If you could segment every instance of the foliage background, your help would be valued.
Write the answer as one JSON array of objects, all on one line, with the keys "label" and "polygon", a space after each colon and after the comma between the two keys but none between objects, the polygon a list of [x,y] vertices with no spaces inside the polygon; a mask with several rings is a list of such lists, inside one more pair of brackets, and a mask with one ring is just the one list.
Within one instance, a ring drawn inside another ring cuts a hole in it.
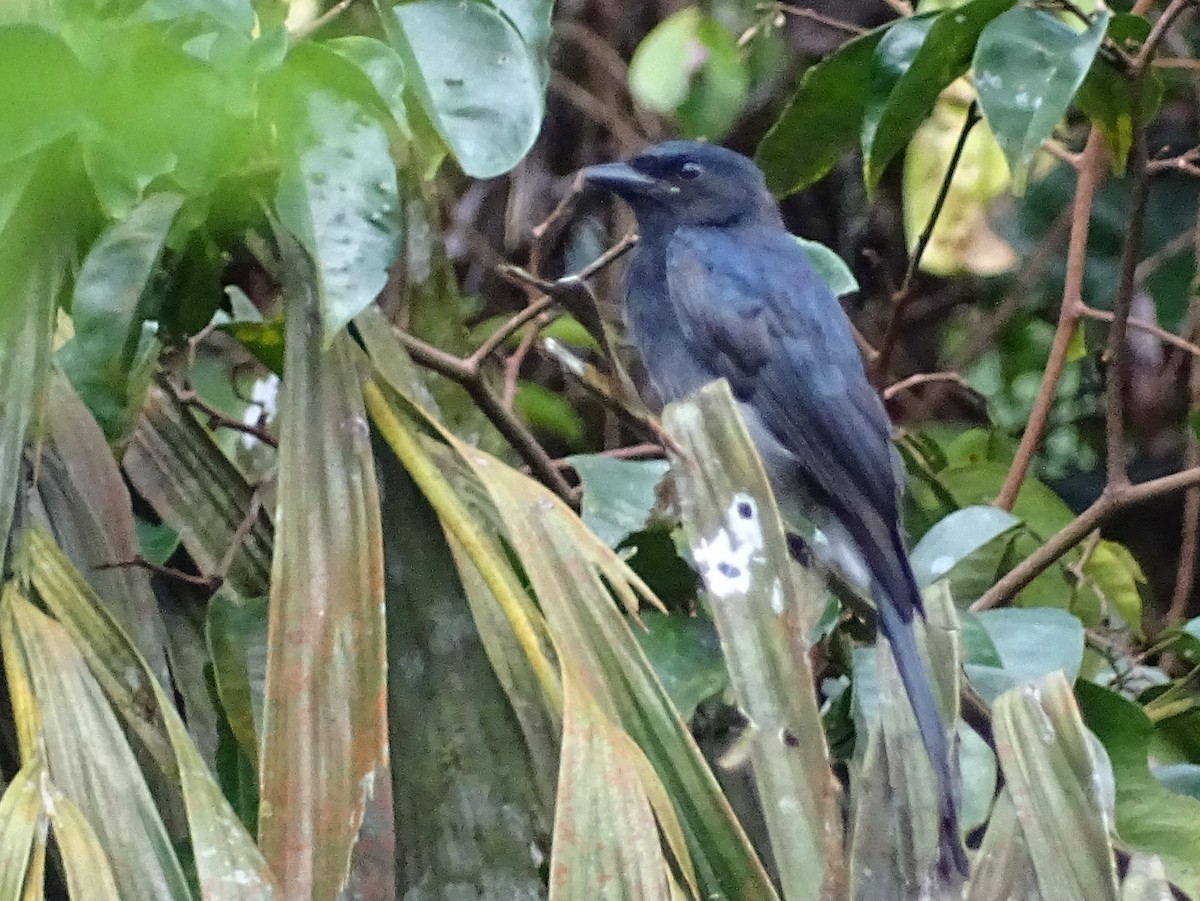
[{"label": "foliage background", "polygon": [[[442,0],[311,5],[231,0],[25,0],[0,10],[0,529],[6,540],[0,633],[6,703],[0,721],[0,898],[906,897],[963,895],[936,870],[924,764],[887,658],[811,575],[789,564],[779,521],[729,401],[717,389],[656,419],[631,390],[642,378],[621,342],[617,303],[628,213],[574,192],[576,171],[682,133],[757,156],[792,228],[837,283],[896,424],[909,479],[906,523],[931,611],[926,643],[947,712],[957,713],[974,897],[1153,898],[1200,893],[1197,528],[1200,515],[1196,148],[1200,109],[1191,3],[1071,4],[845,2],[798,7],[724,0],[703,4]],[[714,572],[734,558],[753,572],[745,593],[723,593]],[[726,559],[696,550],[718,534],[741,536]],[[747,533],[729,519],[749,502]]]}]

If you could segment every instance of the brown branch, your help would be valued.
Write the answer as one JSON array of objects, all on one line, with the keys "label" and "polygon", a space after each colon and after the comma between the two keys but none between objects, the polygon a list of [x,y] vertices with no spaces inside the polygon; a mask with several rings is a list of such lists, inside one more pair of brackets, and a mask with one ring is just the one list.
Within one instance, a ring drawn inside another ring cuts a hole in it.
[{"label": "brown branch", "polygon": [[1011,601],[1017,594],[1114,514],[1128,508],[1180,490],[1200,485],[1200,466],[1147,482],[1106,487],[1099,499],[1004,576],[971,606],[972,611],[987,609]]},{"label": "brown branch", "polygon": [[849,34],[857,36],[866,33],[867,29],[856,24],[825,15],[814,10],[785,3],[776,3],[772,7],[780,12],[794,17],[808,20],[820,25]]},{"label": "brown branch", "polygon": [[145,569],[160,576],[209,590],[213,590],[220,585],[220,580],[212,576],[199,576],[177,569],[157,564],[139,555],[127,560],[94,565],[93,569],[99,571],[133,567]]},{"label": "brown branch", "polygon": [[882,379],[888,370],[889,362],[904,322],[905,309],[911,299],[916,273],[922,258],[930,242],[938,220],[943,209],[956,171],[972,128],[982,117],[974,100],[967,109],[965,119],[925,226],[919,236],[898,292],[892,295],[890,318],[875,362],[877,377]]},{"label": "brown branch", "polygon": [[884,400],[891,400],[899,394],[912,389],[918,386],[933,383],[950,383],[965,388],[970,388],[963,377],[957,372],[936,372],[934,373],[918,373],[903,379],[885,388],[882,394]]},{"label": "brown branch", "polygon": [[[1195,583],[1196,555],[1200,545],[1200,488],[1190,488],[1185,495],[1178,564],[1172,596],[1164,622],[1165,627],[1182,624],[1186,618]],[[1185,325],[1190,335],[1196,331],[1197,314],[1200,307],[1200,231],[1200,212],[1198,212],[1196,227],[1192,232],[1193,254],[1197,267],[1190,288],[1191,299]],[[1190,399],[1189,409],[1193,416],[1200,410],[1200,361],[1190,357],[1188,382]],[[1186,437],[1185,459],[1188,466],[1200,466],[1200,442],[1188,423],[1185,427]]]},{"label": "brown branch", "polygon": [[230,417],[206,401],[193,389],[179,387],[168,379],[163,379],[166,386],[180,404],[200,411],[206,419],[206,425],[209,430],[226,429],[249,435],[274,449],[278,449],[278,440],[263,428]]},{"label": "brown branch", "polygon": [[[1131,317],[1127,321],[1127,327],[1151,334],[1159,338],[1163,342],[1194,356],[1200,356],[1200,347],[1193,343],[1153,323]],[[1096,309],[1084,304],[1080,311],[1082,317],[1109,323],[1114,322],[1114,312]]]},{"label": "brown branch", "polygon": [[1005,481],[993,504],[1010,511],[1029,468],[1048,419],[1055,391],[1066,361],[1071,341],[1083,308],[1082,289],[1086,258],[1088,232],[1095,191],[1106,170],[1106,155],[1103,138],[1098,128],[1093,126],[1084,149],[1081,154],[1074,200],[1072,206],[1065,279],[1058,323],[1042,380],[1027,423]]}]

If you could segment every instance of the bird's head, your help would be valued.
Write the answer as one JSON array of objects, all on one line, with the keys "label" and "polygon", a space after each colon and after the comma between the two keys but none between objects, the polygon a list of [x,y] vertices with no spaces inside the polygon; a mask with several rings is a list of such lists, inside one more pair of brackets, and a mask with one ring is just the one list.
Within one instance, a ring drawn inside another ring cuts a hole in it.
[{"label": "bird's head", "polygon": [[763,174],[750,159],[733,151],[699,142],[679,140],[660,144],[627,161],[592,166],[583,170],[584,183],[589,189],[611,192],[624,200],[632,207],[642,231],[685,225],[727,226],[755,222],[779,222],[778,208],[766,188]]}]

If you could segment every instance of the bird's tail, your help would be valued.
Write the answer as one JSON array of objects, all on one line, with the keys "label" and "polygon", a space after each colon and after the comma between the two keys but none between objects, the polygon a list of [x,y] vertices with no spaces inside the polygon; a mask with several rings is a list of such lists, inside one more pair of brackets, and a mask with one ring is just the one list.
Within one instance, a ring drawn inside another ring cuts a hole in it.
[{"label": "bird's tail", "polygon": [[956,870],[964,876],[969,875],[968,863],[959,832],[955,787],[950,764],[950,751],[929,680],[919,652],[911,619],[905,621],[890,595],[880,596],[885,591],[878,581],[874,590],[880,629],[888,641],[903,685],[913,711],[920,736],[937,782],[940,863],[944,868]]},{"label": "bird's tail", "polygon": [[872,593],[876,606],[880,631],[888,641],[903,685],[911,705],[922,741],[937,780],[939,812],[939,845],[942,865],[968,876],[968,864],[959,833],[956,790],[951,768],[950,751],[929,678],[919,652],[913,627],[914,614],[924,615],[922,599],[897,525],[878,522],[877,527],[864,529],[864,534],[855,536],[872,572]]}]

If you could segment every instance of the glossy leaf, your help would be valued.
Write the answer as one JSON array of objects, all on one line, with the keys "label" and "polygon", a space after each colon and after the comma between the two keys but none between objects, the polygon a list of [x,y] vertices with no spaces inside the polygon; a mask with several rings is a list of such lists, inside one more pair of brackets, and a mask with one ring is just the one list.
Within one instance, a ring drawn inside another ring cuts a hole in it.
[{"label": "glossy leaf", "polygon": [[1001,670],[977,664],[967,664],[966,671],[974,687],[989,702],[1011,688],[1039,680],[1059,670],[1069,680],[1074,680],[1078,675],[1083,656],[1084,644],[1083,626],[1078,619],[1065,611],[1052,608],[1005,608],[983,611],[975,615],[975,620],[986,632],[1004,665]]},{"label": "glossy leaf", "polygon": [[1009,163],[1017,193],[1022,193],[1034,155],[1063,117],[1093,61],[1105,33],[1109,15],[1108,8],[1099,4],[1086,31],[1078,32],[1051,13],[1031,6],[1016,6],[991,21],[979,36],[973,61],[974,80],[980,107]]},{"label": "glossy leaf", "polygon": [[1139,706],[1113,692],[1090,683],[1080,682],[1076,690],[1086,723],[1103,744],[1111,761],[1116,785],[1116,805],[1115,828],[1122,841],[1141,851],[1159,856],[1170,878],[1192,897],[1200,893],[1200,857],[1195,852],[1200,846],[1200,800],[1171,792],[1150,773],[1148,756],[1154,725]]},{"label": "glossy leaf", "polygon": [[184,200],[181,195],[164,192],[152,195],[136,207],[126,219],[111,226],[90,250],[75,281],[71,307],[75,336],[58,353],[59,362],[112,444],[123,444],[149,382],[158,349],[154,328],[148,321],[156,315],[158,302],[155,274],[167,237]]},{"label": "glossy leaf", "polygon": [[549,74],[549,62],[547,58],[547,52],[552,32],[551,24],[554,5],[553,0],[491,0],[491,5],[495,6],[515,27],[530,50],[538,65],[544,86]]},{"label": "glossy leaf", "polygon": [[749,753],[784,894],[787,898],[821,898],[841,892],[845,879],[840,852],[841,824],[808,656],[810,630],[825,608],[824,587],[815,575],[792,564],[783,527],[758,456],[724,382],[701,389],[690,402],[670,405],[664,413],[664,426],[685,453],[675,465],[675,478],[688,540],[701,573],[738,706],[753,724]]},{"label": "glossy leaf", "polygon": [[269,632],[262,740],[259,842],[285,894],[333,900],[345,883],[352,851],[372,789],[371,775],[386,757],[384,599],[378,491],[351,338],[338,334],[327,352],[321,352],[321,320],[314,267],[301,247],[280,230],[287,323],[285,376],[280,397],[281,425],[276,536],[271,579]]},{"label": "glossy leaf", "polygon": [[634,53],[629,70],[630,91],[636,101],[651,110],[676,117],[685,137],[720,138],[734,124],[749,94],[749,77],[733,34],[714,18],[690,6],[665,19],[644,38]]},{"label": "glossy leaf", "polygon": [[643,627],[634,629],[634,635],[675,707],[685,722],[690,721],[700,703],[721,693],[728,687],[729,679],[717,634],[711,621],[702,616],[668,615],[648,610],[640,615]]},{"label": "glossy leaf", "polygon": [[[17,683],[15,694],[26,696],[38,721],[32,734],[40,734],[49,776],[54,784],[82,813],[109,862],[122,900],[168,901],[193,897],[169,837],[119,722],[66,630],[40,612],[10,586],[0,604],[0,628],[10,689]],[[91,856],[91,842],[79,846]],[[80,841],[89,838],[79,829]],[[93,877],[103,879],[100,870]]]},{"label": "glossy leaf", "polygon": [[821,243],[793,236],[808,256],[808,261],[814,272],[828,284],[835,295],[840,297],[859,291],[859,285],[850,268],[836,252]]},{"label": "glossy leaf", "polygon": [[326,349],[347,323],[374,299],[387,282],[387,273],[399,249],[400,229],[398,186],[385,128],[355,101],[322,86],[297,65],[297,84],[289,87],[285,124],[286,145],[275,207],[280,220],[316,263],[321,325]]},{"label": "glossy leaf", "polygon": [[830,170],[841,154],[858,137],[870,92],[870,62],[879,43],[890,27],[889,23],[852,40],[805,72],[799,88],[775,123],[760,142],[754,157],[767,177],[768,188],[776,195],[790,194],[818,180]]},{"label": "glossy leaf", "polygon": [[541,67],[515,27],[489,4],[474,2],[464,4],[453,0],[419,0],[401,4],[381,13],[389,39],[404,58],[423,109],[465,173],[476,178],[490,178],[511,169],[533,145],[544,114]]},{"label": "glossy leaf", "polygon": [[864,178],[869,190],[874,190],[888,163],[904,147],[933,108],[942,90],[967,71],[981,31],[996,16],[1013,6],[1014,0],[973,0],[935,14],[913,16],[896,23],[880,41],[871,61],[870,97],[862,121],[862,137]]},{"label": "glossy leaf", "polygon": [[1116,868],[1109,837],[1103,799],[1097,796],[1097,786],[1110,777],[1108,761],[1084,727],[1068,681],[1060,674],[1052,674],[1022,688],[1003,694],[993,707],[993,724],[998,754],[1038,882],[1041,897],[1073,901],[1100,901],[1117,898]]},{"label": "glossy leaf", "polygon": [[357,35],[348,35],[325,42],[324,46],[341,56],[357,67],[370,82],[379,98],[390,111],[395,121],[403,130],[407,130],[407,114],[404,98],[406,78],[403,62],[394,49],[387,44],[374,38]]},{"label": "glossy leaf", "polygon": [[584,522],[610,547],[616,547],[632,533],[643,529],[647,524],[657,501],[657,490],[670,465],[664,460],[631,461],[589,454],[567,458],[579,476],[583,489],[581,513]]},{"label": "glossy leaf", "polygon": [[238,593],[245,597],[265,596],[268,591],[273,530],[269,514],[255,499],[255,492],[201,424],[166,388],[154,383],[147,393],[142,413],[124,456],[123,469],[139,495],[151,505],[160,518],[179,534],[180,540],[203,576],[223,576]]},{"label": "glossy leaf", "polygon": [[999,537],[1019,527],[1021,521],[1010,513],[995,507],[979,505],[966,507],[952,513],[935,524],[910,552],[910,562],[919,585],[927,586],[949,573],[952,568],[975,551]]}]

